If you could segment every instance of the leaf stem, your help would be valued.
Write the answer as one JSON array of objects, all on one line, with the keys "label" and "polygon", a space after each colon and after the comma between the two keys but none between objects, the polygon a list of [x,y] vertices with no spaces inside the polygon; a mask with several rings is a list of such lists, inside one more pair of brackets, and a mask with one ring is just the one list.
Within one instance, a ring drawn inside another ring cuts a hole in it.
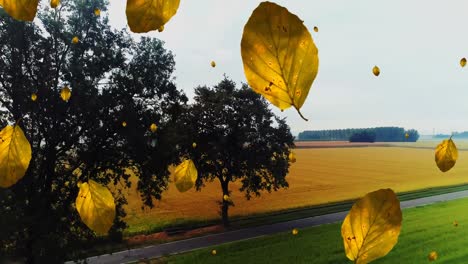
[{"label": "leaf stem", "polygon": [[296,108],[297,111],[300,116],[303,120],[308,121],[308,119],[304,117],[298,108]]}]

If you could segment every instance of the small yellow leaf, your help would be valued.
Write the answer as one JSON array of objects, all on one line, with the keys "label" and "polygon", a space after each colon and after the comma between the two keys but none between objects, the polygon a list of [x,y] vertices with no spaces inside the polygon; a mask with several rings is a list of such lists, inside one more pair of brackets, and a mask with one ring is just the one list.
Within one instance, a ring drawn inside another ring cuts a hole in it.
[{"label": "small yellow leaf", "polygon": [[212,255],[216,255],[217,253],[217,252],[214,248],[211,252]]},{"label": "small yellow leaf", "polygon": [[116,214],[114,198],[108,188],[90,179],[89,181],[81,184],[79,188],[79,192],[76,201],[76,208],[83,222],[92,230],[99,234],[107,234],[112,225]]},{"label": "small yellow leaf", "polygon": [[32,93],[31,95],[31,99],[32,101],[36,101],[37,99],[37,94],[36,93]]},{"label": "small yellow leaf", "polygon": [[100,16],[101,12],[101,10],[97,8],[94,10],[95,17],[96,16]]},{"label": "small yellow leaf", "polygon": [[37,12],[37,11],[39,0],[0,0],[0,6],[12,17],[18,20],[29,21],[33,21],[34,18]]},{"label": "small yellow leaf", "polygon": [[17,125],[13,126],[9,125],[0,131],[0,187],[7,188],[13,185],[23,178],[29,166],[32,154],[31,147],[21,128]]},{"label": "small yellow leaf", "polygon": [[156,132],[158,127],[157,126],[155,123],[152,123],[150,126],[151,133],[152,131],[153,133]]},{"label": "small yellow leaf", "polygon": [[195,142],[192,143],[192,148],[196,148],[197,147],[197,143]]},{"label": "small yellow leaf", "polygon": [[291,163],[295,163],[296,161],[296,156],[294,152],[292,151],[290,151],[289,156],[288,158]]},{"label": "small yellow leaf", "polygon": [[409,138],[409,134],[407,132],[405,135],[406,140],[407,139]]},{"label": "small yellow leaf", "polygon": [[76,36],[75,35],[72,39],[72,44],[77,44],[79,42],[79,38]]},{"label": "small yellow leaf", "polygon": [[70,100],[71,95],[71,91],[68,86],[63,87],[60,93],[60,97],[61,97],[63,101],[68,102],[69,98]]},{"label": "small yellow leaf", "polygon": [[379,76],[380,74],[380,70],[378,66],[374,66],[373,70],[373,74],[376,76]]},{"label": "small yellow leaf", "polygon": [[402,214],[399,201],[392,189],[381,189],[380,190],[369,193],[355,203],[343,222],[341,230],[346,256],[357,264],[365,264],[388,254],[397,242],[401,230]]},{"label": "small yellow leaf", "polygon": [[262,2],[253,12],[244,28],[241,44],[241,53],[246,79],[254,91],[262,95],[270,102],[282,110],[286,109],[292,106],[298,111],[302,118],[306,120],[299,111],[304,103],[317,74],[319,65],[318,50],[308,29],[304,26],[303,21],[283,7],[271,2]]},{"label": "small yellow leaf", "polygon": [[223,200],[228,202],[232,201],[230,197],[230,196],[225,194],[224,196],[223,194]]},{"label": "small yellow leaf", "polygon": [[299,231],[297,230],[299,229],[294,228],[292,231],[293,236],[294,235],[297,235]]},{"label": "small yellow leaf", "polygon": [[194,185],[196,181],[198,176],[198,172],[192,160],[188,159],[186,159],[180,164],[175,168],[174,175],[175,184],[179,192],[185,192],[192,188]]},{"label": "small yellow leaf", "polygon": [[314,29],[315,32],[318,32],[319,30],[317,26],[315,26]]},{"label": "small yellow leaf", "polygon": [[51,0],[50,5],[52,8],[56,8],[60,3],[60,0]]},{"label": "small yellow leaf", "polygon": [[433,251],[428,255],[428,260],[431,261],[437,260],[438,256],[437,252]]},{"label": "small yellow leaf", "polygon": [[445,172],[451,169],[455,164],[458,157],[458,151],[455,144],[451,138],[447,140],[443,140],[436,148],[435,153],[435,161],[439,169],[443,172]]},{"label": "small yellow leaf", "polygon": [[465,67],[467,62],[467,59],[466,58],[462,58],[460,61],[460,63],[461,67]]},{"label": "small yellow leaf", "polygon": [[139,33],[148,32],[154,30],[159,29],[167,23],[176,13],[180,4],[180,0],[127,0],[126,13],[129,26],[132,32]]},{"label": "small yellow leaf", "polygon": [[216,67],[216,62],[215,61],[211,61],[210,65],[212,66],[210,67],[214,67],[212,68]]},{"label": "small yellow leaf", "polygon": [[122,127],[126,127],[127,125],[127,124],[124,120],[122,123]]},{"label": "small yellow leaf", "polygon": [[164,26],[163,24],[162,27],[161,25],[158,29],[157,28],[158,32],[163,32],[165,27]]},{"label": "small yellow leaf", "polygon": [[458,225],[458,221],[455,220],[453,223],[454,226],[457,227],[458,227],[459,223]]}]

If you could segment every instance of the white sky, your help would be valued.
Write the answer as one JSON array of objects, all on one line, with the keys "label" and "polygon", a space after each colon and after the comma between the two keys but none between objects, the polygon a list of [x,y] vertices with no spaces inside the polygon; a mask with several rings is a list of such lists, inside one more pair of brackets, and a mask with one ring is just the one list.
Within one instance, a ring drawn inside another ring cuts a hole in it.
[{"label": "white sky", "polygon": [[[293,108],[281,112],[275,109],[275,113],[286,118],[294,134],[304,130],[384,126],[399,126],[418,129],[422,134],[431,134],[434,128],[436,133],[468,130],[468,67],[461,68],[458,61],[463,57],[468,57],[468,1],[464,0],[386,0],[274,0],[277,4],[282,5],[300,17],[311,32],[319,51],[320,66],[318,75],[301,110],[308,122],[302,120]],[[240,44],[243,28],[251,13],[261,1],[253,0],[182,0],[178,13],[165,26],[164,33],[155,32],[146,34],[166,41],[165,47],[175,53],[176,67],[175,73],[177,86],[191,98],[195,87],[199,85],[213,85],[219,82],[225,73],[239,84],[245,81],[240,52]],[[126,27],[125,1],[112,0],[109,12],[111,24],[117,28]],[[378,65],[382,71],[380,77],[373,77],[372,72],[373,65]],[[217,68],[210,67],[211,59],[217,62]],[[319,27],[319,33],[312,32],[314,25]]]}]

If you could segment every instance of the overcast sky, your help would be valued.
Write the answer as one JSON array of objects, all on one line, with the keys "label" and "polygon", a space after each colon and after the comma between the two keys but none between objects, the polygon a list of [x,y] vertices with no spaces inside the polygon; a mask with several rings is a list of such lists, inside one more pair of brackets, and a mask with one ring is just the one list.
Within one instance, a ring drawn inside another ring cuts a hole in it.
[{"label": "overcast sky", "polygon": [[[304,130],[371,127],[380,126],[399,126],[418,129],[420,133],[427,134],[455,131],[468,130],[468,67],[461,68],[458,61],[463,57],[468,57],[468,0],[443,1],[439,0],[351,0],[275,0],[277,4],[282,5],[301,18],[311,33],[318,48],[320,64],[318,75],[301,110],[309,122],[303,121],[292,107],[282,113],[272,106],[279,116],[286,117],[294,134]],[[155,32],[146,34],[166,41],[165,47],[175,53],[176,67],[175,73],[177,86],[191,98],[195,87],[199,85],[214,85],[222,79],[224,73],[238,83],[245,82],[240,52],[240,44],[243,28],[251,13],[261,1],[251,0],[182,0],[177,14],[166,25],[163,33]],[[112,0],[109,12],[111,24],[117,28],[126,27],[125,1]],[[378,78],[371,74],[374,64],[381,68],[381,74]],[[217,62],[217,68],[210,67],[211,59]],[[320,29],[318,33],[313,32],[314,25]]]}]

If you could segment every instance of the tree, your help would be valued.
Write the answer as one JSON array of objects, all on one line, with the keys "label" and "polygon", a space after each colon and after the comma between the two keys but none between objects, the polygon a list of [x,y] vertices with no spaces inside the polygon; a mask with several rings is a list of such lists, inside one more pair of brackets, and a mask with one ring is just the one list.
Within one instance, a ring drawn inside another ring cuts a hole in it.
[{"label": "tree", "polygon": [[415,142],[419,139],[419,135],[418,131],[414,129],[409,129],[411,130],[407,130],[406,132],[408,135],[407,141],[410,142]]},{"label": "tree", "polygon": [[375,142],[376,137],[376,133],[372,130],[362,130],[351,135],[349,139],[349,142],[371,142],[371,143]]},{"label": "tree", "polygon": [[219,84],[211,88],[205,86],[196,88],[195,93],[194,104],[190,106],[185,117],[187,136],[182,148],[186,150],[186,155],[194,161],[199,176],[195,185],[199,191],[206,182],[219,180],[222,192],[220,203],[220,210],[224,226],[229,226],[228,211],[229,207],[234,205],[233,201],[229,198],[230,194],[229,183],[238,181],[242,184],[240,191],[245,192],[246,199],[250,199],[253,195],[258,196],[264,191],[272,192],[289,185],[286,180],[289,167],[288,155],[294,146],[293,137],[284,119],[280,119],[271,112],[265,100],[246,85],[237,90],[235,83],[225,77]]},{"label": "tree", "polygon": [[[172,75],[175,63],[172,54],[165,50],[161,41],[147,38],[135,43],[125,31],[117,31],[110,28],[105,12],[109,1],[96,0],[84,1],[62,0],[61,6],[54,10],[47,8],[40,10],[38,24],[18,22],[12,19],[0,9],[0,121],[2,126],[16,122],[21,126],[31,144],[33,154],[29,167],[23,179],[9,189],[0,189],[0,256],[25,257],[19,260],[29,263],[59,263],[66,259],[73,259],[78,255],[77,249],[86,246],[96,235],[82,223],[74,205],[78,190],[77,184],[92,179],[104,185],[111,186],[117,207],[117,215],[110,233],[112,238],[118,239],[126,225],[121,219],[126,215],[122,207],[126,202],[122,190],[131,186],[130,174],[138,175],[138,188],[146,205],[152,206],[152,198],[160,198],[161,192],[166,188],[169,176],[168,165],[175,162],[180,154],[175,147],[176,121],[188,99],[175,88]],[[64,86],[71,88],[71,98],[66,102],[59,95]],[[152,122],[158,126],[156,133],[148,130]],[[101,16],[94,14],[96,8],[101,10]],[[76,35],[79,42],[71,42]],[[32,100],[31,94],[38,96]]]}]

